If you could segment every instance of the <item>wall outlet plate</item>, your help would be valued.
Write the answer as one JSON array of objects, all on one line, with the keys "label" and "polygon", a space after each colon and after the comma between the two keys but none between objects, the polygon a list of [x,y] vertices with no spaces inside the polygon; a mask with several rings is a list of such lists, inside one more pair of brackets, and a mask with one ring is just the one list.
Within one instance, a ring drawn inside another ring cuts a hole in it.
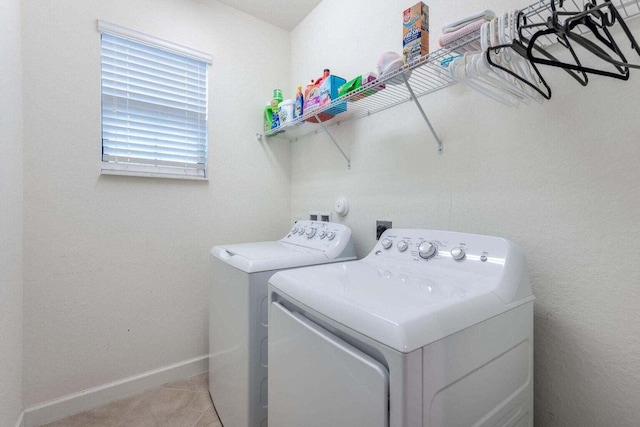
[{"label": "wall outlet plate", "polygon": [[377,220],[376,223],[376,240],[379,240],[384,231],[390,228],[392,228],[392,222],[390,221],[385,221]]},{"label": "wall outlet plate", "polygon": [[309,219],[312,221],[331,222],[332,218],[332,213],[328,211],[315,211],[309,213]]}]

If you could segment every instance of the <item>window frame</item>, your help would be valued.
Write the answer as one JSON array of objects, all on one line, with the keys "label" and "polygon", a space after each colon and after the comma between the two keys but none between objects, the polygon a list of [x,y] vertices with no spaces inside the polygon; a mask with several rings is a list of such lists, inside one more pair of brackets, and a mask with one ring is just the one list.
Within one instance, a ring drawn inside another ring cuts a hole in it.
[{"label": "window frame", "polygon": [[100,160],[101,168],[101,174],[134,176],[160,178],[185,179],[193,180],[208,181],[209,171],[208,159],[209,147],[209,95],[208,91],[209,81],[209,72],[212,62],[212,58],[210,54],[188,47],[115,24],[104,21],[98,20],[97,25],[100,36],[100,59],[102,65],[103,57],[102,34],[106,33],[118,37],[127,39],[194,60],[204,63],[206,67],[205,84],[206,119],[205,156],[205,164],[201,172],[195,168],[180,168],[158,165],[149,165],[121,162],[111,162],[103,160],[104,115],[102,103],[103,89],[103,75],[101,66],[100,86],[101,102],[100,142],[101,152]]}]

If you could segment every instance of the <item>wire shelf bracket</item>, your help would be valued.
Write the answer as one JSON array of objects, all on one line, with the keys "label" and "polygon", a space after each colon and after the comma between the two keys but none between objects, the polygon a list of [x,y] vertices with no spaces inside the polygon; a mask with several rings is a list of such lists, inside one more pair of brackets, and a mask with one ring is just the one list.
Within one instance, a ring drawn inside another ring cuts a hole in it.
[{"label": "wire shelf bracket", "polygon": [[441,140],[437,134],[426,114],[423,109],[410,84],[407,77],[403,72],[402,77],[412,100],[414,101],[419,111],[437,142],[437,150],[438,154],[443,154],[443,145]]},{"label": "wire shelf bracket", "polygon": [[329,137],[336,147],[347,162],[347,169],[351,169],[351,161],[349,157],[348,157],[332,135],[328,128],[320,119],[317,114],[313,114],[316,119],[318,123],[324,131]]}]

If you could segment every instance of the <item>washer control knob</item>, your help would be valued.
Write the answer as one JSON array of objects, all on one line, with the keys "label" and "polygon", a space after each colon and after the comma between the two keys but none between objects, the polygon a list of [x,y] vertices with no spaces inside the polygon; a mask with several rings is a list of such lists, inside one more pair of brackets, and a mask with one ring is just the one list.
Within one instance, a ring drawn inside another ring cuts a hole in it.
[{"label": "washer control knob", "polygon": [[303,235],[305,231],[304,228],[305,227],[300,227],[298,230],[298,234],[301,235]]},{"label": "washer control knob", "polygon": [[392,246],[392,242],[390,239],[386,238],[382,240],[381,244],[384,249],[388,249]]},{"label": "washer control knob", "polygon": [[329,241],[333,240],[336,236],[336,233],[334,231],[330,231],[327,233],[327,237]]},{"label": "washer control knob", "polygon": [[294,227],[291,232],[291,234],[296,234],[298,231],[298,227]]},{"label": "washer control knob", "polygon": [[307,238],[311,239],[316,233],[316,228],[310,227],[306,232],[306,234]]},{"label": "washer control knob", "polygon": [[451,253],[452,258],[457,261],[465,258],[465,254],[464,249],[463,249],[459,247],[454,247],[456,248],[451,249],[450,253]]},{"label": "washer control knob", "polygon": [[424,259],[428,259],[434,256],[437,252],[437,246],[431,242],[429,242],[425,241],[420,244],[418,248],[419,254],[420,257]]},{"label": "washer control knob", "polygon": [[320,238],[320,239],[324,239],[327,235],[327,232],[325,230],[321,230],[321,232],[320,230],[318,234]]},{"label": "washer control knob", "polygon": [[408,243],[404,240],[402,240],[397,243],[397,247],[400,252],[404,252],[408,247]]}]

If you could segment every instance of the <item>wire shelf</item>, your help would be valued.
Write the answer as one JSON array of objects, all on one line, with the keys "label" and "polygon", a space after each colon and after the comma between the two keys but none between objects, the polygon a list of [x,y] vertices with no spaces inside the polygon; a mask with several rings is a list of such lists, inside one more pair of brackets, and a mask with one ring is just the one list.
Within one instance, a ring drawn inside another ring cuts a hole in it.
[{"label": "wire shelf", "polygon": [[[446,48],[440,49],[411,63],[407,64],[375,81],[366,84],[354,91],[333,100],[330,104],[311,112],[305,113],[299,118],[283,126],[264,132],[263,136],[283,138],[292,142],[315,133],[324,133],[325,129],[348,121],[367,117],[413,100],[411,92],[418,98],[457,83],[448,74],[442,72],[441,61],[456,54],[456,49],[478,40],[478,34],[473,34],[460,39]],[[318,114],[347,102],[347,110],[322,123],[323,127],[313,123],[305,122]],[[409,89],[405,83],[404,76],[408,81]],[[370,95],[366,94],[376,91]]]},{"label": "wire shelf", "polygon": [[[475,32],[398,69],[345,95],[314,111],[305,113],[290,123],[256,135],[260,140],[263,136],[287,139],[292,142],[316,133],[327,133],[350,166],[350,160],[330,134],[328,128],[350,121],[373,115],[407,102],[414,101],[438,143],[438,152],[442,153],[442,144],[432,127],[417,99],[421,97],[457,83],[442,67],[441,61],[466,51],[479,50],[479,32]],[[571,12],[582,12],[588,0],[564,0],[561,8],[559,0],[540,0],[520,9],[530,24],[545,23],[552,13],[550,2],[555,1],[556,11]],[[625,20],[640,16],[640,0],[610,0]],[[346,111],[324,122],[310,124],[309,120],[328,110],[346,104]],[[558,43],[553,37],[545,36],[545,40],[541,42],[544,47]]]}]

